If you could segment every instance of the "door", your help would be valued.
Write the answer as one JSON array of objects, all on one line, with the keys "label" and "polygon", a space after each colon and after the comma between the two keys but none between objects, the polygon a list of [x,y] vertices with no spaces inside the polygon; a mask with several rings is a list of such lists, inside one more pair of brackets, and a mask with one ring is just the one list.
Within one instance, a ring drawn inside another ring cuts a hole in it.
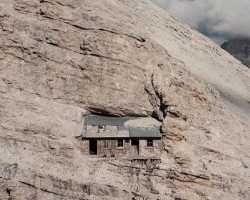
[{"label": "door", "polygon": [[89,155],[97,155],[97,140],[89,140]]},{"label": "door", "polygon": [[139,140],[136,139],[132,139],[131,142],[131,155],[134,156],[132,155],[136,156],[134,155],[139,155]]}]

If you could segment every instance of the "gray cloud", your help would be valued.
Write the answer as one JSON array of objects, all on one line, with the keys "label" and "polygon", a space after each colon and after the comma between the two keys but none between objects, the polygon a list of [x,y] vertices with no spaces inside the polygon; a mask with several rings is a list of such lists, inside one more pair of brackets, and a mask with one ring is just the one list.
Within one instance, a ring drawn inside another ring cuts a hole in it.
[{"label": "gray cloud", "polygon": [[204,34],[210,37],[219,43],[226,39],[236,37],[250,37],[250,0],[151,0],[165,9],[174,16],[182,20],[194,28],[195,28]]}]

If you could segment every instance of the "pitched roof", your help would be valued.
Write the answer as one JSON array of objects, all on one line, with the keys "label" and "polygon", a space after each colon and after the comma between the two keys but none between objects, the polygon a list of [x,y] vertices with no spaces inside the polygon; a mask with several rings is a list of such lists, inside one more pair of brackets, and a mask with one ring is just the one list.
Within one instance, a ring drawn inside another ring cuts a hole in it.
[{"label": "pitched roof", "polygon": [[95,138],[101,138],[105,139],[112,138],[129,138],[129,131],[127,130],[122,130],[124,131],[110,132],[102,132],[104,133],[96,132],[86,132],[86,138],[90,138],[88,139]]},{"label": "pitched roof", "polygon": [[144,128],[138,127],[136,128],[130,127],[128,128],[129,130],[129,136],[132,138],[161,138],[162,136],[162,134],[160,132],[160,127],[154,127]]},{"label": "pitched roof", "polygon": [[126,126],[125,125],[126,122],[130,120],[143,119],[145,118],[141,117],[115,117],[101,116],[91,115],[93,116],[88,116],[85,120],[84,124],[87,125],[96,126],[100,125],[101,126],[117,126],[118,130],[113,132],[111,131],[106,131],[101,133],[95,132],[90,132],[86,131],[83,135],[83,138],[90,138],[88,139],[95,138],[103,138],[101,139],[110,138],[160,138],[163,136],[160,132],[160,127],[159,125],[155,126],[148,126],[148,127],[144,125],[144,127]]}]

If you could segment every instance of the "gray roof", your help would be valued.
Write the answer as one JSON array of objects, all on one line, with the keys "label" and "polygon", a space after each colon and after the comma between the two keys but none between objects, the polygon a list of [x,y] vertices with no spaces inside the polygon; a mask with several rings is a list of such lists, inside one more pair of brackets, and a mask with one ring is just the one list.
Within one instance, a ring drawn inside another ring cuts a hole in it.
[{"label": "gray roof", "polygon": [[162,136],[162,134],[160,132],[160,127],[156,127],[142,128],[137,128],[129,127],[129,134],[131,138],[161,138]]},{"label": "gray roof", "polygon": [[112,138],[129,138],[129,131],[127,130],[122,130],[124,131],[111,132],[97,133],[99,132],[92,133],[86,132],[86,133],[85,137],[90,139],[93,138],[101,138],[105,139]]},{"label": "gray roof", "polygon": [[103,126],[108,125],[113,126],[117,126],[118,129],[117,132],[108,132],[108,131],[101,133],[91,133],[87,131],[83,134],[84,139],[85,138],[136,138],[160,138],[163,136],[160,132],[160,126],[146,127],[131,127],[129,126],[127,127],[123,124],[129,120],[140,119],[137,117],[113,117],[101,116],[91,115],[93,116],[88,116],[85,120],[84,124],[87,125],[96,126],[100,125]]},{"label": "gray roof", "polygon": [[130,120],[137,119],[136,117],[112,117],[106,116],[90,115],[92,116],[87,116],[84,123],[86,125],[98,125],[105,126],[103,125],[119,126],[123,126],[126,121]]}]

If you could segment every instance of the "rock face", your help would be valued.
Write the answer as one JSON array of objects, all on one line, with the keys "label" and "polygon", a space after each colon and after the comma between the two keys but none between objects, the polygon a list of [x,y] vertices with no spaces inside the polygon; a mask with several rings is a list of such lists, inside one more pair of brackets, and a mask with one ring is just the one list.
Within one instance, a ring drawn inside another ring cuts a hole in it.
[{"label": "rock face", "polygon": [[[83,0],[0,0],[0,148],[0,199],[24,200],[43,199],[158,199],[166,200],[199,199],[223,199],[230,200],[250,198],[250,129],[249,125],[250,79],[250,71],[209,39],[188,27],[148,1],[138,0]],[[162,122],[163,146],[159,167],[153,168],[144,163],[140,163],[117,159],[98,159],[90,158],[82,153],[82,141],[77,138],[81,133],[85,117],[91,113],[114,116],[151,116]]]},{"label": "rock face", "polygon": [[249,68],[250,68],[250,39],[232,39],[222,44],[221,47],[237,59],[240,60],[243,64]]}]

